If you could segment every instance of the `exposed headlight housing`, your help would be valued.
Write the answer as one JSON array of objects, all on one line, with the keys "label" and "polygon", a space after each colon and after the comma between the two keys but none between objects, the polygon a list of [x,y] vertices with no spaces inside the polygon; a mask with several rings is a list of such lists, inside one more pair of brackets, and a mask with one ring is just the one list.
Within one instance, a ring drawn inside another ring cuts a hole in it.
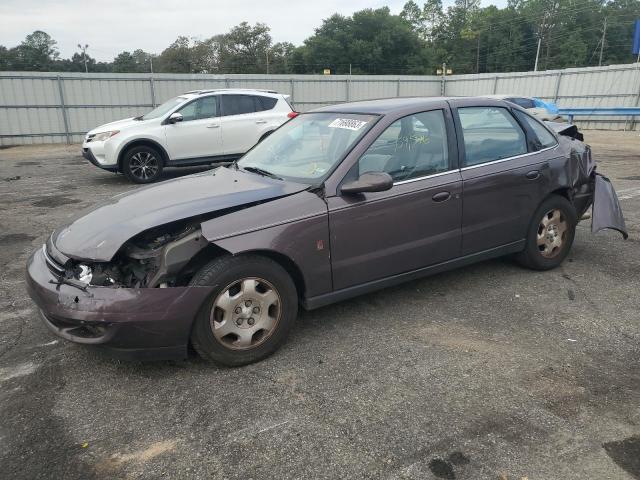
[{"label": "exposed headlight housing", "polygon": [[117,134],[120,132],[116,130],[114,131],[110,131],[97,133],[93,138],[93,141],[105,141]]},{"label": "exposed headlight housing", "polygon": [[77,279],[81,282],[88,285],[91,283],[92,277],[92,270],[90,266],[84,265],[80,264],[82,265],[79,265],[79,271],[77,271]]}]

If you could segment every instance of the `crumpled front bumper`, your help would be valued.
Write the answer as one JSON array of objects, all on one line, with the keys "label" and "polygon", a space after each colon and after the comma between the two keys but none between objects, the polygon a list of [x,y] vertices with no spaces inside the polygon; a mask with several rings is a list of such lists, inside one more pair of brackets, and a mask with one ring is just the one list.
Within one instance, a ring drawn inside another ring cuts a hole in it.
[{"label": "crumpled front bumper", "polygon": [[43,322],[55,334],[65,339],[76,343],[106,347],[113,353],[121,357],[158,359],[187,357],[189,337],[193,320],[211,291],[211,287],[187,287],[136,289],[87,286],[86,291],[71,285],[61,284],[46,264],[43,251],[39,249],[28,259],[26,277],[27,291],[40,310]]}]

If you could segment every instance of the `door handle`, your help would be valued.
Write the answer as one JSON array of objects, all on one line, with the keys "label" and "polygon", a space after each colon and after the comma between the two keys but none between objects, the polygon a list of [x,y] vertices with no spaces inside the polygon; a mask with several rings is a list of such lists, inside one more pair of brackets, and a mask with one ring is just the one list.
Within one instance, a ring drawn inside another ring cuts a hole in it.
[{"label": "door handle", "polygon": [[265,120],[258,120],[254,123],[259,124],[265,124],[268,122]]},{"label": "door handle", "polygon": [[431,199],[436,202],[443,202],[449,199],[451,196],[450,192],[445,191],[434,194]]},{"label": "door handle", "polygon": [[539,178],[540,176],[540,172],[537,170],[534,170],[527,172],[525,175],[526,178],[530,180],[535,180]]},{"label": "door handle", "polygon": [[210,124],[209,126],[208,124],[206,128],[218,128],[221,126],[218,124]]}]

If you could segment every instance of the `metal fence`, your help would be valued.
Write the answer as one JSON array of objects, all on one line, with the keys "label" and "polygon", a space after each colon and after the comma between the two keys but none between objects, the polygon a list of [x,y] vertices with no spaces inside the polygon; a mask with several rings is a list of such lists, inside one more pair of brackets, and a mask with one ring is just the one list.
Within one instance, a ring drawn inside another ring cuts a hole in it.
[{"label": "metal fence", "polygon": [[[303,111],[330,104],[385,97],[416,96],[507,94],[534,96],[557,102],[561,107],[640,107],[640,64],[537,72],[441,76],[365,76],[279,75],[141,74],[112,74],[0,72],[0,145],[43,143],[79,143],[87,130],[104,123],[141,114],[168,99],[185,91],[203,88],[254,88],[271,89],[290,95],[297,109]],[[624,117],[577,119],[582,128],[618,129],[633,128],[634,124]]]}]

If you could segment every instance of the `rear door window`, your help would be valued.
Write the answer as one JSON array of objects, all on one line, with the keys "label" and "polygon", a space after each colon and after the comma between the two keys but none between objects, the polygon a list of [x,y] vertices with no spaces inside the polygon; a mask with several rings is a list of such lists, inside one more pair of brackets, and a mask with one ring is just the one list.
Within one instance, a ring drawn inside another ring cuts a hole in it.
[{"label": "rear door window", "polygon": [[256,111],[256,103],[254,100],[254,96],[248,95],[221,95],[222,112],[224,116],[238,115],[242,114],[253,113]]},{"label": "rear door window", "polygon": [[514,113],[520,122],[528,126],[533,132],[536,138],[531,142],[535,151],[554,146],[557,144],[556,138],[554,136],[548,129],[537,120],[523,112],[514,109]]},{"label": "rear door window", "polygon": [[527,153],[527,146],[525,133],[510,113],[508,109],[500,107],[487,106],[483,107],[462,107],[457,110],[462,129],[465,151],[464,166],[471,166],[511,157]]}]

